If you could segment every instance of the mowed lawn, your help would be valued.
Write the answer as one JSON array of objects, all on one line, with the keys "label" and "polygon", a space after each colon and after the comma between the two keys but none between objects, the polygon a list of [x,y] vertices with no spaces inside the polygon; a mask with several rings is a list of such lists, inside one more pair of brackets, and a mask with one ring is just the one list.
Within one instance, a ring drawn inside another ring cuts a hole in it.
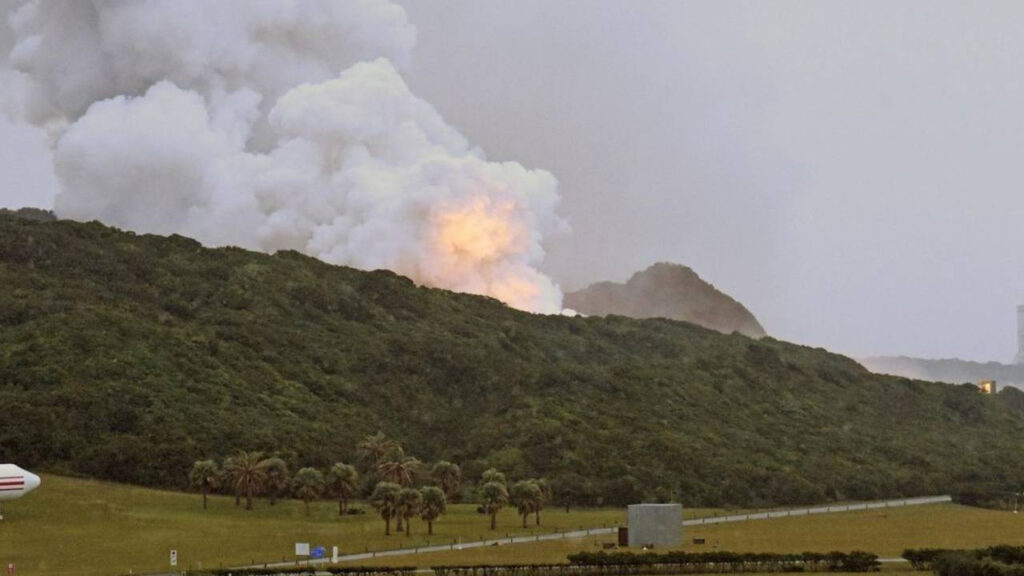
[{"label": "mowed lawn", "polygon": [[[1024,545],[1024,514],[980,509],[950,504],[938,504],[775,519],[728,524],[688,527],[684,533],[685,549],[689,551],[710,550],[793,553],[808,551],[815,552],[865,550],[883,557],[897,557],[907,548],[931,547],[938,548],[973,548],[1001,544]],[[693,538],[705,538],[705,545],[693,545]]]},{"label": "mowed lawn", "polygon": [[[885,557],[899,557],[904,549],[917,547],[970,548],[1002,544],[1024,545],[1024,515],[966,507],[952,504],[931,505],[762,520],[684,528],[684,551],[691,552],[722,550],[740,552],[763,552],[790,553],[864,550]],[[559,562],[572,552],[601,550],[603,543],[616,541],[613,536],[589,536],[578,539],[441,552],[409,557],[379,559],[359,562],[368,565],[420,566],[488,563]],[[908,565],[900,564],[886,568],[910,569]],[[694,539],[702,539],[705,544],[694,544]]]},{"label": "mowed lawn", "polygon": [[294,559],[294,542],[306,542],[327,547],[338,545],[343,554],[493,538],[497,536],[531,534],[615,526],[625,521],[624,509],[574,510],[567,515],[563,509],[552,508],[542,511],[542,527],[521,528],[521,520],[511,508],[498,515],[498,531],[489,531],[489,517],[477,513],[475,504],[451,505],[447,514],[434,523],[435,535],[427,538],[425,523],[417,519],[412,523],[412,535],[384,536],[384,524],[368,505],[359,501],[353,505],[367,511],[365,515],[338,517],[336,501],[313,502],[309,518],[301,501],[285,500],[272,507],[263,499],[257,500],[253,511],[235,507],[232,497],[210,497],[210,510],[203,511],[200,495],[138,488],[130,486],[44,475],[42,487],[24,498],[3,504],[5,520],[0,521],[0,564],[16,563],[19,576],[44,575],[107,575],[169,570],[169,550],[178,550],[179,568],[216,567]]},{"label": "mowed lawn", "polygon": [[[550,507],[542,513],[543,527],[524,529],[512,508],[499,513],[497,532],[490,532],[487,516],[476,513],[474,504],[455,505],[435,525],[435,536],[427,538],[425,522],[413,521],[413,535],[383,536],[383,523],[364,502],[354,505],[367,510],[367,515],[338,517],[336,502],[315,502],[307,519],[302,502],[287,499],[272,507],[262,498],[251,512],[235,507],[231,497],[211,497],[209,511],[202,511],[200,495],[161,491],[46,475],[41,488],[25,498],[4,504],[5,521],[0,522],[0,564],[16,563],[19,576],[106,575],[169,570],[169,550],[178,550],[179,569],[213,567],[291,560],[295,541],[327,546],[337,545],[346,553],[473,541],[498,537],[615,526],[625,522],[624,509],[566,511]],[[968,548],[1002,543],[1024,545],[1024,516],[948,504],[873,510],[685,528],[684,549],[690,551],[710,550],[791,552],[863,549],[884,556],[897,556],[908,547]],[[487,547],[358,561],[360,565],[416,565],[563,562],[568,554],[582,550],[597,551],[614,536],[589,536],[575,539]],[[723,511],[686,510],[686,517],[709,515]],[[693,544],[693,538],[704,538],[704,545]]]}]

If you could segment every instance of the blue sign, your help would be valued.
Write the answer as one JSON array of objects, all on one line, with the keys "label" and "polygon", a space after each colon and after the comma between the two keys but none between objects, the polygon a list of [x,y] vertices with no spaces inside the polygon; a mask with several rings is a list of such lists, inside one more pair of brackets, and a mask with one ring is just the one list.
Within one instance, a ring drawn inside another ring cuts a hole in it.
[{"label": "blue sign", "polygon": [[321,546],[317,546],[311,550],[310,557],[314,559],[321,559],[326,556],[326,552],[325,547]]}]

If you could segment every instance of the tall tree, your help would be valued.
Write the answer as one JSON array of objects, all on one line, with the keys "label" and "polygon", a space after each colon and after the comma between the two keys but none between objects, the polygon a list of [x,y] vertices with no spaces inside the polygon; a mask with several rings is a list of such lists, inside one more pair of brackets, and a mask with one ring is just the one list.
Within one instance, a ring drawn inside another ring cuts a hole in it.
[{"label": "tall tree", "polygon": [[279,496],[284,493],[290,487],[291,479],[287,464],[284,460],[278,457],[273,457],[263,460],[260,464],[264,470],[266,476],[265,485],[267,494],[270,498],[270,504],[275,505]]},{"label": "tall tree", "polygon": [[376,486],[370,498],[370,503],[386,523],[386,529],[385,534],[390,535],[391,518],[396,515],[397,500],[398,494],[402,488],[397,484],[389,482],[379,482]]},{"label": "tall tree", "polygon": [[433,522],[446,511],[446,499],[445,494],[441,488],[431,486],[421,488],[422,502],[420,510],[421,519],[427,522],[428,526],[428,535],[433,535]]},{"label": "tall tree", "polygon": [[236,493],[236,502],[239,495],[244,495],[246,499],[246,510],[253,510],[253,498],[263,489],[266,479],[266,470],[262,463],[262,453],[241,451],[230,459],[230,468],[226,461],[225,469],[230,476],[230,480]]},{"label": "tall tree", "polygon": [[237,455],[225,458],[222,470],[222,477],[231,487],[234,497],[235,507],[240,506],[241,495],[241,491],[236,481],[235,482],[238,471]]},{"label": "tall tree", "polygon": [[357,444],[357,455],[367,471],[374,472],[381,461],[390,454],[394,452],[401,451],[401,446],[395,441],[386,437],[382,431],[378,431],[376,434],[367,436]]},{"label": "tall tree", "polygon": [[347,503],[356,493],[358,486],[358,480],[359,476],[354,466],[338,462],[333,465],[327,476],[327,490],[331,494],[338,500],[339,508],[339,515],[344,515],[347,507]]},{"label": "tall tree", "polygon": [[481,484],[485,484],[491,482],[496,482],[502,484],[503,486],[507,486],[506,476],[495,468],[490,468],[483,472],[481,479]]},{"label": "tall tree", "polygon": [[484,484],[479,488],[478,493],[479,500],[486,511],[490,515],[491,521],[490,526],[492,531],[496,529],[496,515],[508,502],[508,492],[504,484],[495,481],[491,481]]},{"label": "tall tree", "polygon": [[517,509],[518,514],[522,517],[522,524],[523,528],[527,528],[527,519],[530,514],[538,511],[542,505],[543,496],[539,486],[535,480],[525,480],[514,483],[510,491],[510,499]]},{"label": "tall tree", "polygon": [[453,463],[443,460],[436,463],[431,470],[431,477],[436,484],[443,492],[447,501],[457,502],[461,486],[462,476],[461,470],[459,466]]},{"label": "tall tree", "polygon": [[405,521],[405,530],[408,537],[411,533],[411,518],[419,514],[422,502],[422,495],[418,490],[411,488],[404,488],[397,494],[396,510],[399,517]]},{"label": "tall tree", "polygon": [[421,466],[421,462],[414,457],[407,456],[400,450],[388,455],[379,463],[375,471],[378,477],[382,480],[396,483],[404,487],[411,486]]},{"label": "tall tree", "polygon": [[219,485],[221,473],[215,461],[213,460],[201,460],[194,463],[189,475],[190,484],[200,489],[203,496],[203,509],[207,510],[207,499],[209,491],[215,488]]},{"label": "tall tree", "polygon": [[535,480],[540,492],[540,499],[535,510],[535,522],[536,526],[541,526],[541,521],[540,512],[552,498],[552,488],[549,482],[544,478]]},{"label": "tall tree", "polygon": [[292,481],[292,488],[295,494],[304,501],[305,505],[306,515],[309,516],[309,504],[312,500],[317,498],[322,493],[324,485],[324,476],[318,469],[307,467],[299,470],[294,477]]}]

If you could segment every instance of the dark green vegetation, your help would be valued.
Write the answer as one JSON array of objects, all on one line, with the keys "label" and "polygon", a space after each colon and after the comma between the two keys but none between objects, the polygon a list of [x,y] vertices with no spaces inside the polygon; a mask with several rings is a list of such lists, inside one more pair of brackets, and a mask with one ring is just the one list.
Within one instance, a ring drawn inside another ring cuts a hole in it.
[{"label": "dark green vegetation", "polygon": [[665,318],[689,322],[727,334],[735,331],[751,337],[764,337],[766,332],[750,311],[740,303],[702,279],[689,267],[670,263],[658,263],[633,275],[626,283],[601,282],[565,295],[564,305],[586,315],[621,315],[633,318]]},{"label": "dark green vegetation", "polygon": [[677,321],[539,316],[518,312],[489,299],[418,287],[396,274],[334,267],[289,251],[272,256],[235,249],[211,250],[183,237],[136,236],[94,223],[40,222],[1,215],[0,234],[0,459],[31,468],[155,486],[184,487],[193,462],[253,449],[280,455],[292,470],[354,461],[358,440],[382,430],[424,461],[448,460],[459,463],[467,479],[494,465],[512,479],[548,477],[556,502],[586,504],[677,498],[688,504],[781,504],[1018,487],[1024,463],[1024,393],[1011,389],[989,398],[972,389],[873,375],[848,358],[779,341],[722,334]]},{"label": "dark green vegetation", "polygon": [[916,549],[905,550],[902,557],[909,561],[914,569],[919,570],[929,569],[941,576],[1024,576],[1024,547],[1019,546],[1000,545],[971,550]]},{"label": "dark green vegetation", "polygon": [[[433,566],[432,571],[439,576],[607,576],[667,574],[677,574],[803,572],[807,571],[852,573],[878,571],[880,566],[876,555],[860,551],[844,552],[791,554],[743,553],[724,552],[700,553],[688,553],[675,551],[666,553],[598,552],[582,552],[569,555],[569,563],[541,564]],[[263,576],[275,574],[312,575],[317,569],[297,567],[284,569],[272,568],[193,570],[192,574],[207,576]],[[326,566],[318,570],[333,574],[346,574],[354,576],[401,576],[411,574],[415,569],[396,567],[346,567]]]},{"label": "dark green vegetation", "polygon": [[621,569],[617,574],[664,574],[770,572],[861,572],[878,571],[880,567],[877,555],[862,551],[818,553],[807,552],[800,554],[738,553],[725,551],[689,553],[679,551],[635,553],[631,552],[619,552],[607,553],[603,552],[582,552],[569,555],[568,559],[572,564],[589,567],[617,567]]}]

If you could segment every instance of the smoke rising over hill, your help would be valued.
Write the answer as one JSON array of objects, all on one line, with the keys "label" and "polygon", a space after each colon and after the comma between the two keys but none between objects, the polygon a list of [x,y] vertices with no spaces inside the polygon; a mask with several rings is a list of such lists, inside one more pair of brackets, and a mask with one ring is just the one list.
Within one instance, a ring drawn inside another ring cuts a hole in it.
[{"label": "smoke rising over hill", "polygon": [[388,268],[429,285],[496,297],[520,309],[546,313],[561,310],[561,292],[537,267],[544,256],[543,239],[567,227],[556,211],[560,198],[555,177],[542,170],[531,170],[513,162],[492,162],[440,116],[430,104],[411,93],[400,72],[410,60],[417,34],[402,8],[388,1],[324,2],[199,1],[111,2],[98,1],[7,2],[12,35],[0,43],[10,54],[0,109],[11,123],[43,127],[54,150],[54,169],[61,185],[53,206],[60,217],[103,222],[136,231],[185,234],[213,245],[231,244],[266,251],[294,249],[330,262],[367,269]]}]

